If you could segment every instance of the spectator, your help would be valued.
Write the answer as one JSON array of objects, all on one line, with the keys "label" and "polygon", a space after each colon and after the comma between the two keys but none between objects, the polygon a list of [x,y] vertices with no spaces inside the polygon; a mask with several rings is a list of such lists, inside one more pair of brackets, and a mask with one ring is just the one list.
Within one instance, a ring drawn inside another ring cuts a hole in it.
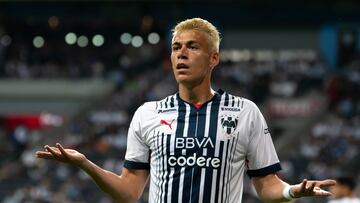
[{"label": "spectator", "polygon": [[354,193],[354,191],[356,187],[356,185],[354,177],[340,177],[336,179],[337,183],[336,185],[331,187],[331,189],[330,189],[334,196],[334,199],[330,200],[329,203],[360,203],[360,198],[356,197]]}]

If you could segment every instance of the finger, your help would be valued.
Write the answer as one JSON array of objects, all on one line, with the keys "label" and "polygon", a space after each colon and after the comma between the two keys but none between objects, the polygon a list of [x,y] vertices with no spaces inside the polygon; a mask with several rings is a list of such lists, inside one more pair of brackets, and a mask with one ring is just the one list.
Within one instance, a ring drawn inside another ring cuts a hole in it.
[{"label": "finger", "polygon": [[299,190],[303,192],[306,191],[307,179],[304,179],[301,184],[301,190]]},{"label": "finger", "polygon": [[331,192],[324,190],[320,188],[314,190],[314,195],[317,196],[330,196],[333,194]]},{"label": "finger", "polygon": [[336,181],[331,179],[325,179],[327,180],[319,181],[318,182],[317,186],[322,187],[334,186],[336,183]]},{"label": "finger", "polygon": [[68,159],[69,159],[69,155],[68,154],[65,150],[60,143],[57,143],[56,145],[58,149],[59,149],[63,156],[67,158]]},{"label": "finger", "polygon": [[49,152],[51,152],[47,149],[50,148],[54,149],[54,147],[51,147],[47,145],[44,146],[44,151]]},{"label": "finger", "polygon": [[53,158],[60,160],[61,158],[62,157],[58,154],[59,153],[54,150],[57,148],[53,149],[53,148],[48,146],[47,144],[45,147],[48,151],[49,152],[55,157]]},{"label": "finger", "polygon": [[49,152],[39,151],[38,150],[35,154],[37,158],[50,159],[54,159],[53,155]]},{"label": "finger", "polygon": [[60,150],[56,147],[51,147],[47,145],[45,146],[47,150],[45,151],[49,152],[53,151],[55,153],[59,155],[61,154]]},{"label": "finger", "polygon": [[314,192],[314,187],[315,189],[316,183],[314,182],[312,183],[311,183],[310,187],[306,189],[310,192]]}]

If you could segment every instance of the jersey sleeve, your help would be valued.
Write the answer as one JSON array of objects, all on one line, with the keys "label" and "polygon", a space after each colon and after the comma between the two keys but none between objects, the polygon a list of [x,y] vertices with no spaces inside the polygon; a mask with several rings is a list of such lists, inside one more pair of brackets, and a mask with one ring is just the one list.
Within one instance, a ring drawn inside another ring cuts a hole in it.
[{"label": "jersey sleeve", "polygon": [[247,159],[247,164],[248,168],[247,173],[249,177],[253,177],[264,176],[281,170],[281,168],[277,154],[266,122],[263,116],[257,106],[254,103],[254,108],[250,116],[250,134],[248,146]]},{"label": "jersey sleeve", "polygon": [[146,143],[144,135],[141,130],[141,115],[142,107],[138,108],[133,117],[131,123],[129,127],[127,141],[127,148],[125,158],[124,167],[128,169],[148,169],[150,168],[149,157],[149,148]]}]

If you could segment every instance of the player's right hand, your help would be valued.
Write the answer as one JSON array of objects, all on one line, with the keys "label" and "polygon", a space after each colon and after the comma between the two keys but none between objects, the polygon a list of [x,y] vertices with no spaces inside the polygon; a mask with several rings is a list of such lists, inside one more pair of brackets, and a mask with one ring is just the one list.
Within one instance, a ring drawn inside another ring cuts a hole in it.
[{"label": "player's right hand", "polygon": [[60,161],[61,162],[72,164],[79,166],[84,162],[86,161],[86,157],[81,153],[75,150],[71,149],[65,149],[61,146],[62,145],[58,143],[57,142],[56,147],[51,147],[47,145],[44,146],[44,151],[37,151],[35,154],[37,158],[47,159]]}]

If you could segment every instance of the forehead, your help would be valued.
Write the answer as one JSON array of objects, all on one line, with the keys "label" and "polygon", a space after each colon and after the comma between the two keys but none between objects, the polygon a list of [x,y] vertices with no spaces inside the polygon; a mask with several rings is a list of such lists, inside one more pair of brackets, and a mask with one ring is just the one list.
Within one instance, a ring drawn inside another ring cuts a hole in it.
[{"label": "forehead", "polygon": [[190,29],[192,30],[185,30],[176,32],[174,36],[173,35],[172,43],[185,43],[191,41],[201,43],[206,42],[207,38],[206,39],[206,35],[204,32],[194,29]]}]

